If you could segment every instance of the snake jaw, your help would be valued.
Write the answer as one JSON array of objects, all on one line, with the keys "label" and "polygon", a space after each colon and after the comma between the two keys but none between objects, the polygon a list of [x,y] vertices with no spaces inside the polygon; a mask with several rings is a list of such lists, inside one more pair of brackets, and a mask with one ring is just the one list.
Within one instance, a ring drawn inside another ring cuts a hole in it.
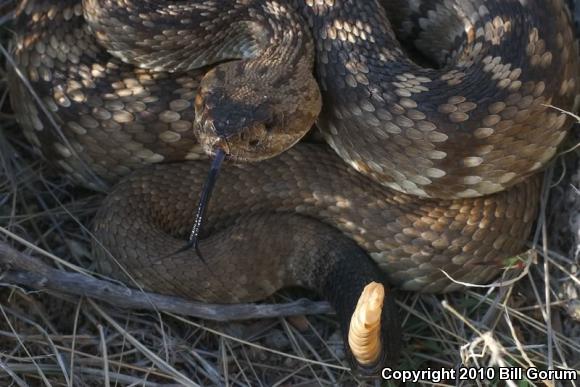
[{"label": "snake jaw", "polygon": [[385,290],[382,284],[375,282],[370,282],[363,290],[351,318],[348,335],[348,343],[352,354],[354,358],[361,366],[366,367],[373,366],[380,360],[382,353],[381,324],[381,317],[385,296]]}]

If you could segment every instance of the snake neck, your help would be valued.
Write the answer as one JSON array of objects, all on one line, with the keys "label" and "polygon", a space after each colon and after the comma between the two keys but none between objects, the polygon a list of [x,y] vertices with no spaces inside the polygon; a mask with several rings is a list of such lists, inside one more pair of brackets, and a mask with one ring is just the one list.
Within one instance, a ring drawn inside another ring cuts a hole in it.
[{"label": "snake neck", "polygon": [[[253,71],[267,69],[273,76],[281,70],[272,71],[272,67],[311,66],[313,62],[313,46],[312,39],[301,18],[288,5],[272,1],[250,1],[240,5],[225,1],[189,3],[172,1],[162,2],[155,1],[83,0],[85,18],[96,35],[98,41],[113,55],[128,63],[155,70],[186,71],[221,62],[240,59],[247,60],[247,68]],[[284,62],[277,60],[284,57]],[[227,6],[228,12],[223,11]],[[203,34],[199,31],[201,26]]]},{"label": "snake neck", "polygon": [[183,3],[174,1],[162,2],[152,1],[84,0],[84,17],[97,40],[109,53],[125,62],[156,71],[186,71],[216,64],[201,80],[195,103],[196,118],[194,131],[205,153],[211,155],[217,144],[225,144],[229,158],[238,161],[257,161],[272,157],[286,150],[300,140],[312,126],[320,110],[321,100],[318,86],[312,74],[314,51],[310,33],[299,15],[291,9],[290,5],[273,1],[259,1],[237,2],[227,1]]}]

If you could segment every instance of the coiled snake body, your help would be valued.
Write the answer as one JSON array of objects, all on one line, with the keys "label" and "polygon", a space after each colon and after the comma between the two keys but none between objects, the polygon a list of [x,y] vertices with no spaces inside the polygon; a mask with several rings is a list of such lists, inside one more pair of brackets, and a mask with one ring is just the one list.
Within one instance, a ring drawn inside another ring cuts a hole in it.
[{"label": "coiled snake body", "polygon": [[[443,272],[459,281],[485,282],[498,273],[505,259],[520,252],[531,227],[539,194],[539,178],[532,177],[555,153],[571,122],[565,114],[547,105],[571,111],[576,94],[577,56],[569,17],[561,0],[392,1],[385,5],[401,39],[411,42],[422,52],[412,60],[396,38],[378,1],[330,0],[285,2],[270,0],[203,1],[189,5],[179,2],[85,1],[85,11],[79,1],[23,1],[16,22],[15,54],[17,62],[41,101],[35,101],[20,81],[12,81],[12,101],[26,136],[53,161],[78,180],[98,189],[145,164],[155,164],[117,185],[97,217],[95,233],[133,278],[151,290],[201,299],[227,302],[258,299],[290,283],[316,286],[312,273],[329,270],[304,264],[342,244],[340,234],[320,224],[319,240],[304,230],[315,230],[319,221],[339,230],[370,254],[392,283],[409,290],[440,291],[459,288]],[[276,158],[256,164],[229,166],[223,171],[205,232],[221,234],[201,246],[210,256],[211,271],[186,253],[161,259],[167,252],[178,250],[189,227],[207,162],[166,163],[200,158],[215,144],[214,137],[244,125],[252,128],[249,136],[229,136],[236,157],[242,161],[273,147],[270,157],[293,144],[314,120],[320,103],[308,74],[314,51],[323,104],[317,125],[338,156],[319,145],[299,145]],[[123,279],[115,261],[102,254],[102,266]],[[225,66],[206,74],[197,68],[225,60]],[[270,88],[272,93],[264,96],[248,86]],[[270,133],[282,134],[283,140],[270,140]],[[201,145],[191,130],[198,125]],[[290,49],[275,48],[278,42],[290,44]],[[357,256],[354,244],[346,249]],[[229,90],[219,82],[234,84]],[[243,78],[247,70],[253,78]]]}]

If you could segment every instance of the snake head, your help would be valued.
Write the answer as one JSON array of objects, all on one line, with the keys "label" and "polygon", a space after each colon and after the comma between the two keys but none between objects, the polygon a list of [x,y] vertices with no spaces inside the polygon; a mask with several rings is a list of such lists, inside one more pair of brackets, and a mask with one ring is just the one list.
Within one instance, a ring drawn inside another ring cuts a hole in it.
[{"label": "snake head", "polygon": [[313,124],[320,110],[321,105],[318,87],[314,84],[315,90],[310,89],[300,95],[289,89],[292,82],[278,86],[262,78],[267,76],[253,73],[247,69],[242,69],[242,62],[229,62],[216,67],[207,73],[202,80],[195,100],[196,122],[195,129],[197,138],[206,153],[212,155],[216,146],[224,147],[230,160],[238,161],[259,161],[278,155],[292,146],[306,134]]}]

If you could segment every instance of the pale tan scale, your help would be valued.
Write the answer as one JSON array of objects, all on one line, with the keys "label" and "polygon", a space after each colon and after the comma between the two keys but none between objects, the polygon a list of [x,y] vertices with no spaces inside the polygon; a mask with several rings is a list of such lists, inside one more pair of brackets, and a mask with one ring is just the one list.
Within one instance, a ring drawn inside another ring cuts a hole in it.
[{"label": "pale tan scale", "polygon": [[474,149],[474,154],[478,156],[483,156],[487,155],[493,151],[495,147],[493,146],[495,145],[483,145]]},{"label": "pale tan scale", "polygon": [[105,121],[111,120],[112,116],[112,115],[110,111],[101,107],[97,107],[92,110],[92,116],[98,120]]},{"label": "pale tan scale", "polygon": [[489,113],[493,115],[495,115],[501,112],[506,106],[505,102],[501,101],[497,101],[499,102],[495,102],[489,105],[488,110]]},{"label": "pale tan scale", "polygon": [[172,110],[167,110],[165,111],[160,113],[159,116],[160,121],[167,123],[170,123],[178,121],[181,119],[181,115],[177,112]]},{"label": "pale tan scale", "polygon": [[469,112],[477,108],[477,104],[473,102],[463,102],[458,104],[458,110],[465,113]]},{"label": "pale tan scale", "polygon": [[181,139],[181,135],[178,133],[171,131],[164,131],[166,132],[162,132],[159,136],[161,140],[168,143],[172,143],[177,142]]},{"label": "pale tan scale", "polygon": [[471,167],[476,167],[482,164],[483,162],[483,158],[479,157],[467,157],[463,159],[463,164],[468,167],[473,168]]},{"label": "pale tan scale", "polygon": [[519,90],[522,84],[522,82],[518,80],[511,82],[509,86],[508,85],[508,90],[512,92]]},{"label": "pale tan scale", "polygon": [[398,115],[395,119],[395,124],[400,127],[403,128],[411,128],[415,125],[413,121],[413,120],[410,119],[403,115],[399,116]]},{"label": "pale tan scale", "polygon": [[405,132],[406,137],[412,140],[418,140],[423,139],[424,136],[423,133],[411,127],[407,127],[409,128],[406,128],[404,134]]},{"label": "pale tan scale", "polygon": [[413,99],[407,98],[402,98],[399,100],[399,104],[404,107],[408,109],[416,108],[417,107],[417,103]]},{"label": "pale tan scale", "polygon": [[439,105],[438,110],[440,113],[449,114],[457,111],[458,109],[458,107],[456,105],[452,104],[441,104],[443,105]]},{"label": "pale tan scale", "polygon": [[[415,121],[420,121],[426,119],[426,117],[425,113],[415,109],[412,109],[407,111],[407,117]],[[417,124],[418,123],[414,124],[417,125]]]},{"label": "pale tan scale", "polygon": [[118,123],[128,123],[134,121],[135,118],[133,114],[127,111],[121,110],[113,112],[113,120]]},{"label": "pale tan scale", "polygon": [[466,176],[463,178],[463,182],[468,185],[472,185],[480,183],[482,180],[483,179],[479,176]]},{"label": "pale tan scale", "polygon": [[449,137],[447,134],[440,132],[434,131],[427,133],[427,139],[428,137],[429,141],[436,143],[439,143],[447,141]]},{"label": "pale tan scale", "polygon": [[64,145],[58,142],[55,142],[53,145],[57,152],[61,154],[63,157],[68,158],[72,156],[72,153],[70,149]]},{"label": "pale tan scale", "polygon": [[76,122],[72,121],[67,123],[68,128],[70,128],[75,134],[80,135],[84,135],[88,132],[87,131],[84,126]]},{"label": "pale tan scale", "polygon": [[434,150],[427,152],[427,156],[431,159],[439,160],[447,157],[447,153],[442,151]]},{"label": "pale tan scale", "polygon": [[[500,114],[502,121],[505,121],[510,120],[515,117],[521,107],[511,106],[510,106],[500,112]],[[520,101],[520,103],[525,100],[525,98]],[[511,126],[511,122],[509,126],[510,128]]]},{"label": "pale tan scale", "polygon": [[458,112],[454,112],[449,115],[449,119],[451,122],[458,123],[467,121],[469,119],[469,115],[463,112],[457,111]]},{"label": "pale tan scale", "polygon": [[435,168],[430,168],[426,170],[426,175],[429,177],[436,178],[440,178],[446,175],[445,171]]},{"label": "pale tan scale", "polygon": [[429,132],[434,130],[438,127],[435,124],[429,121],[420,121],[416,123],[416,127],[420,130],[425,132]]},{"label": "pale tan scale", "polygon": [[448,99],[448,103],[451,104],[457,105],[465,102],[466,101],[466,97],[459,95],[455,95],[457,96],[453,96]]},{"label": "pale tan scale", "polygon": [[395,92],[398,96],[403,97],[411,97],[412,93],[407,89],[396,89]]}]

